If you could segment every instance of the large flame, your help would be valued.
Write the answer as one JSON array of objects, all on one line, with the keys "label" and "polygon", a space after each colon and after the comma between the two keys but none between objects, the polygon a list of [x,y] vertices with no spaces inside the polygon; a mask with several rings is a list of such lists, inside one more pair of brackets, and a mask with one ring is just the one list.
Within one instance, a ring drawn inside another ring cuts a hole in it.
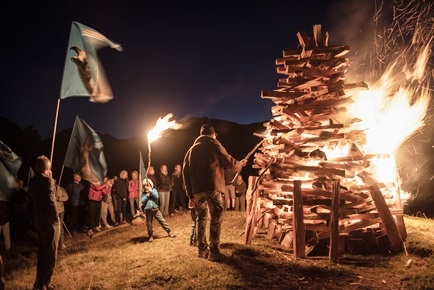
[{"label": "large flame", "polygon": [[149,131],[147,135],[147,139],[149,144],[160,138],[165,131],[169,129],[173,129],[175,130],[179,129],[183,126],[174,120],[169,120],[174,116],[172,115],[174,114],[170,113],[163,117],[163,118],[159,117],[157,121],[155,126]]},{"label": "large flame", "polygon": [[[402,31],[390,29],[388,36],[391,42],[386,44],[389,48],[383,56],[381,64],[384,68],[384,72],[379,79],[369,84],[369,90],[359,92],[353,98],[356,103],[349,109],[352,114],[361,120],[359,129],[364,130],[366,137],[366,141],[362,149],[365,154],[378,154],[381,158],[371,160],[371,165],[368,170],[374,176],[377,181],[389,185],[390,192],[399,194],[402,199],[409,198],[410,194],[401,192],[401,180],[398,174],[396,159],[399,147],[410,137],[423,127],[430,101],[431,93],[430,84],[432,77],[432,70],[429,66],[433,40],[432,29],[432,19],[426,11],[432,11],[432,3],[427,7],[418,6],[414,1],[412,6],[407,6],[407,10],[402,10],[402,15],[396,15],[391,27],[399,27],[407,35],[412,33],[411,41],[396,43],[396,36],[401,36],[402,39],[409,38],[404,36]],[[412,13],[418,10],[424,11],[416,14],[420,16],[413,21],[409,21],[407,13]],[[401,21],[400,26],[394,25]]]}]

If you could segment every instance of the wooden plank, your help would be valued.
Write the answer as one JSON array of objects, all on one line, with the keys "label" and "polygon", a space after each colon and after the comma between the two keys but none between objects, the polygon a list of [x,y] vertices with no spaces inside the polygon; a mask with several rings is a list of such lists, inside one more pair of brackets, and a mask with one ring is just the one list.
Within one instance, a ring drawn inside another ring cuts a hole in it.
[{"label": "wooden plank", "polygon": [[340,232],[341,234],[353,232],[353,231],[357,230],[380,223],[381,221],[380,217],[379,219],[362,220],[358,222],[354,223],[353,223],[350,225],[346,225],[344,229]]},{"label": "wooden plank", "polygon": [[284,237],[281,242],[281,245],[287,248],[292,248],[293,246],[293,239],[294,237],[293,232],[294,231],[291,230],[287,231]]},{"label": "wooden plank", "polygon": [[294,205],[293,209],[294,215],[294,220],[293,224],[294,228],[294,241],[295,239],[294,248],[294,254],[295,258],[305,258],[305,229],[303,221],[304,219],[302,199],[302,191],[301,186],[302,182],[299,180],[294,180]]},{"label": "wooden plank", "polygon": [[332,209],[330,215],[330,239],[329,260],[333,263],[337,263],[339,256],[339,208],[340,200],[339,198],[340,180],[338,179],[333,180],[332,201]]},{"label": "wooden plank", "polygon": [[272,240],[274,238],[277,225],[278,224],[274,221],[272,221],[269,225],[267,237],[267,239]]},{"label": "wooden plank", "polygon": [[[341,57],[346,54],[350,51],[350,47],[346,45],[342,45],[340,46],[332,46],[313,48],[312,51],[312,55],[314,58],[318,58],[325,59],[324,56],[328,56],[327,57],[326,59],[330,59],[334,57]],[[293,50],[284,50],[283,53],[283,57],[294,56],[300,55],[302,53],[302,49],[297,49]],[[314,56],[319,56],[317,57]]]},{"label": "wooden plank", "polygon": [[313,33],[315,44],[316,47],[323,46],[323,42],[322,35],[321,25],[318,24],[313,26]]},{"label": "wooden plank", "polygon": [[391,250],[394,252],[402,251],[404,248],[404,246],[402,238],[399,234],[398,228],[393,217],[385,200],[376,182],[370,175],[366,174],[360,174],[363,181],[371,185],[372,190],[371,191],[371,195],[374,201],[374,202],[384,226],[390,241],[391,246]]}]

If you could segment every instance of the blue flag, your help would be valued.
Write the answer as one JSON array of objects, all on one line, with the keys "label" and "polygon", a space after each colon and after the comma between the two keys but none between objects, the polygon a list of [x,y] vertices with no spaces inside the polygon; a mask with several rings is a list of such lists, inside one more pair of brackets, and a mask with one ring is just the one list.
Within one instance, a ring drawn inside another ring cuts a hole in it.
[{"label": "blue flag", "polygon": [[22,164],[22,158],[17,155],[4,143],[0,139],[0,200],[9,201],[11,197],[12,193],[18,189],[18,171]]},{"label": "blue flag", "polygon": [[64,165],[71,169],[76,173],[80,174],[82,178],[92,183],[98,183],[102,184],[107,172],[107,165],[103,151],[104,147],[101,139],[98,134],[77,116],[74,125],[71,135],[65,158]]},{"label": "blue flag", "polygon": [[110,86],[108,82],[102,65],[96,52],[101,48],[108,46],[122,52],[122,45],[112,42],[100,33],[93,29],[77,22],[72,22],[71,29],[61,87],[60,99],[71,97],[90,97],[90,101],[99,103],[106,102],[113,99],[113,94]]}]

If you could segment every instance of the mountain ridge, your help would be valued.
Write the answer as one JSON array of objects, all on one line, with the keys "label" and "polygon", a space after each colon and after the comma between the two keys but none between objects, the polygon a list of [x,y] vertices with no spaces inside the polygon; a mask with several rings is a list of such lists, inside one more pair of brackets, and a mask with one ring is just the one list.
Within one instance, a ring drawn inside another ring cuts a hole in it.
[{"label": "mountain ridge", "polygon": [[[177,163],[182,163],[185,153],[199,135],[200,127],[207,122],[213,125],[218,135],[218,139],[232,156],[241,160],[261,139],[252,134],[264,131],[263,122],[243,124],[216,119],[192,117],[181,122],[182,126],[179,130],[169,129],[158,139],[151,144],[151,165],[158,169],[161,164],[166,164],[171,172]],[[0,125],[2,129],[0,133],[0,139],[7,145],[19,156],[23,158],[23,163],[19,172],[19,178],[26,181],[29,167],[33,165],[37,156],[42,155],[51,156],[52,137],[41,140],[36,130],[30,126],[23,129],[8,119],[0,117]],[[133,170],[138,170],[139,165],[140,151],[144,162],[147,167],[149,154],[147,141],[145,137],[138,136],[125,139],[119,139],[109,134],[102,134],[97,132],[101,138],[104,145],[104,153],[108,166],[108,176],[118,175],[121,170],[127,170],[130,175]],[[61,185],[65,185],[71,181],[73,172],[69,168],[62,166],[73,128],[71,127],[56,133],[53,157],[53,176],[60,181]],[[246,180],[248,175],[256,175],[256,170],[251,168],[253,157],[249,162],[242,173]]]}]

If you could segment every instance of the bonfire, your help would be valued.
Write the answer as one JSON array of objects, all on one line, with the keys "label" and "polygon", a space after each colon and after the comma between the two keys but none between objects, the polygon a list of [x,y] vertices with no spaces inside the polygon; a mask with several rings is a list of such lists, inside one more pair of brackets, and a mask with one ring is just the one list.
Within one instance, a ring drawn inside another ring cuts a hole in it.
[{"label": "bonfire", "polygon": [[433,4],[421,5],[413,2],[408,6],[397,10],[394,19],[382,40],[383,45],[375,57],[381,65],[371,66],[384,73],[377,79],[367,81],[347,82],[347,75],[350,68],[350,61],[346,56],[350,49],[348,45],[329,45],[329,33],[323,33],[321,25],[314,25],[312,38],[304,31],[298,32],[299,48],[283,51],[283,56],[276,60],[277,72],[285,77],[278,80],[278,88],[272,91],[262,91],[262,98],[271,99],[275,104],[272,108],[273,119],[264,124],[267,132],[257,135],[263,138],[261,150],[255,154],[255,168],[259,169],[259,177],[250,179],[252,197],[249,201],[249,213],[246,225],[246,243],[250,243],[252,238],[259,229],[267,229],[269,238],[293,250],[296,258],[305,257],[319,245],[324,244],[334,262],[342,252],[365,254],[384,252],[394,252],[403,250],[406,233],[403,217],[403,204],[410,195],[403,191],[396,161],[398,150],[402,143],[423,127],[430,100],[429,84],[433,73],[427,68],[433,41],[431,12]]}]

